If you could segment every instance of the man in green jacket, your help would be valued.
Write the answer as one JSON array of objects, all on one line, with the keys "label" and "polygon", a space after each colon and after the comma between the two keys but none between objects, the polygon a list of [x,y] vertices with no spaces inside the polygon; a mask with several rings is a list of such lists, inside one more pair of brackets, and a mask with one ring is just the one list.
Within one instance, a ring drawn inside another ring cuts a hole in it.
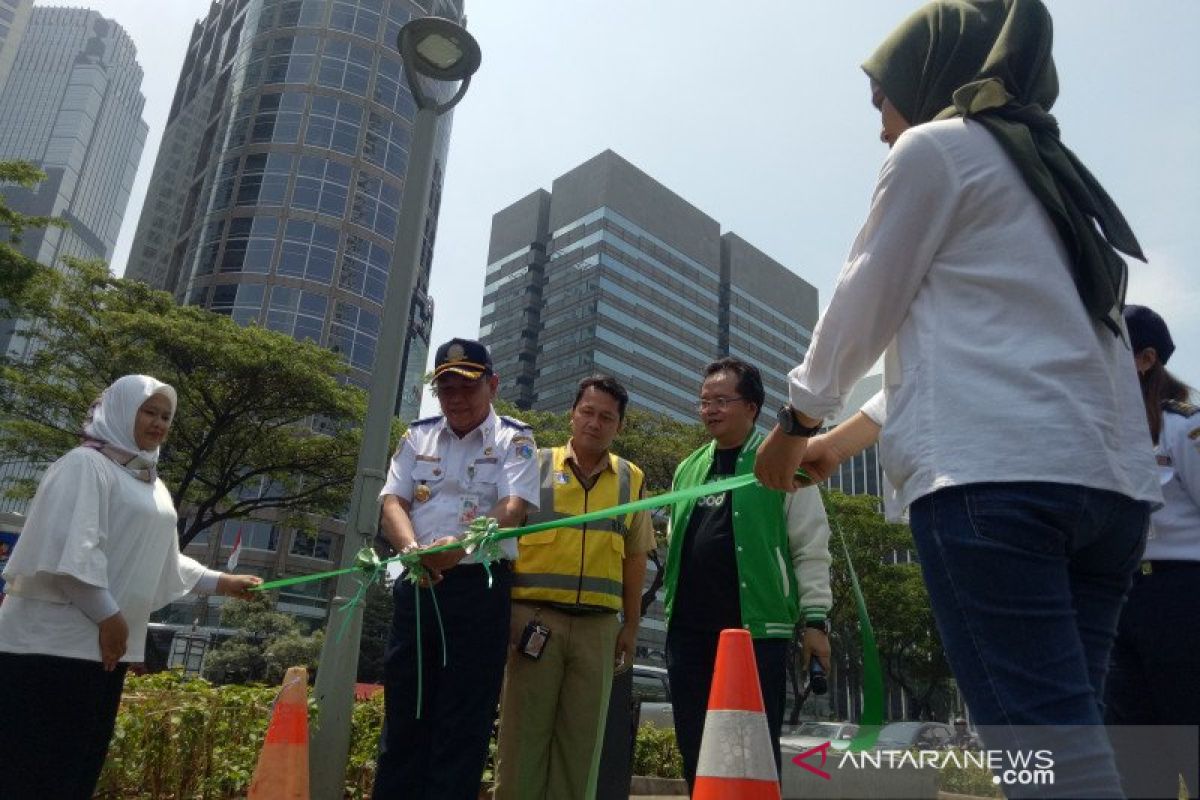
[{"label": "man in green jacket", "polygon": [[[676,503],[671,510],[670,540],[665,575],[665,605],[668,629],[666,648],[676,735],[690,789],[694,782],[720,630],[741,627],[751,632],[778,772],[781,759],[778,745],[786,698],[786,664],[788,645],[798,621],[805,620],[804,657],[815,656],[828,670],[827,616],[831,605],[829,527],[819,492],[814,486],[788,493],[766,489],[757,483],[731,491]],[[733,476],[753,473],[756,450],[764,436],[754,428],[765,399],[760,371],[737,358],[724,358],[707,366],[699,401],[700,418],[714,439],[688,456],[675,471],[673,491]]]}]

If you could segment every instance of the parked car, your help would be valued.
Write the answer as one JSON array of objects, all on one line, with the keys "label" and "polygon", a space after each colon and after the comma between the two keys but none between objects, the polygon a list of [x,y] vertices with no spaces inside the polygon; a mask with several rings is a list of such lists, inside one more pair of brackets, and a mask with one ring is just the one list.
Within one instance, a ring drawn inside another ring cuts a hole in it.
[{"label": "parked car", "polygon": [[946,748],[954,734],[951,727],[943,723],[923,721],[897,721],[885,725],[881,730],[874,746],[875,750],[901,750],[914,749],[932,750]]},{"label": "parked car", "polygon": [[804,750],[820,745],[826,742],[849,741],[858,732],[858,725],[847,721],[806,721],[789,729],[785,728],[780,738],[781,746]]},{"label": "parked car", "polygon": [[633,697],[640,705],[640,713],[639,724],[650,723],[660,728],[674,729],[668,673],[666,669],[647,665],[633,664]]}]

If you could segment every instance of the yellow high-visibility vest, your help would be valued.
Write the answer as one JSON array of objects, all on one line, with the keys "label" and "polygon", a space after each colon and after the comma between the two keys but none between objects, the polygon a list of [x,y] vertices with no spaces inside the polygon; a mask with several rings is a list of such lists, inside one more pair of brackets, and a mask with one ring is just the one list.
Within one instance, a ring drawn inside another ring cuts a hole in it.
[{"label": "yellow high-visibility vest", "polygon": [[[561,527],[526,535],[518,539],[518,555],[514,568],[513,599],[574,605],[620,610],[623,602],[623,560],[625,553],[625,538],[634,517],[630,514],[573,527]],[[564,518],[619,505],[640,497],[645,474],[635,465],[609,452],[611,468],[601,472],[591,489],[585,489],[566,462],[567,447],[539,449],[539,466],[541,482],[539,510],[530,516],[529,524]]]}]

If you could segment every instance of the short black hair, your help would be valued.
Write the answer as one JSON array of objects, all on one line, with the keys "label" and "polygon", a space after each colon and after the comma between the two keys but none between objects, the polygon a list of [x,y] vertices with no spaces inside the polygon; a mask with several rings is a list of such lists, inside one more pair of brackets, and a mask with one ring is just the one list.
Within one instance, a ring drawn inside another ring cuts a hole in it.
[{"label": "short black hair", "polygon": [[581,400],[583,395],[588,388],[594,388],[610,395],[618,402],[619,412],[619,418],[623,421],[628,401],[628,392],[618,380],[610,375],[600,374],[595,374],[581,380],[578,385],[577,392],[571,407],[573,411]]},{"label": "short black hair", "polygon": [[765,392],[760,371],[757,367],[736,357],[726,357],[709,363],[704,371],[705,379],[720,372],[729,372],[737,376],[737,390],[740,396],[756,406],[755,421],[761,412],[765,401]]}]

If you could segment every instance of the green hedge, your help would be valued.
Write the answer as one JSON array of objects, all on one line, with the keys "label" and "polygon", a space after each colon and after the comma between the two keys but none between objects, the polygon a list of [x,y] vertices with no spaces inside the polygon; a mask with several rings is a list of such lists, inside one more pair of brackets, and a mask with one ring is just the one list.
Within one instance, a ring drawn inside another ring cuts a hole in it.
[{"label": "green hedge", "polygon": [[[278,686],[214,685],[205,680],[185,678],[176,670],[153,675],[128,677],[114,735],[96,796],[108,800],[232,800],[245,797],[264,738]],[[371,796],[379,737],[384,715],[382,691],[368,701],[354,703],[350,756],[346,776],[346,797],[357,800]],[[634,757],[634,774],[670,778],[682,777],[682,763],[673,732],[644,724],[639,730]],[[493,741],[484,780],[490,780],[495,748]],[[310,725],[317,725],[315,702],[309,700]]]}]

